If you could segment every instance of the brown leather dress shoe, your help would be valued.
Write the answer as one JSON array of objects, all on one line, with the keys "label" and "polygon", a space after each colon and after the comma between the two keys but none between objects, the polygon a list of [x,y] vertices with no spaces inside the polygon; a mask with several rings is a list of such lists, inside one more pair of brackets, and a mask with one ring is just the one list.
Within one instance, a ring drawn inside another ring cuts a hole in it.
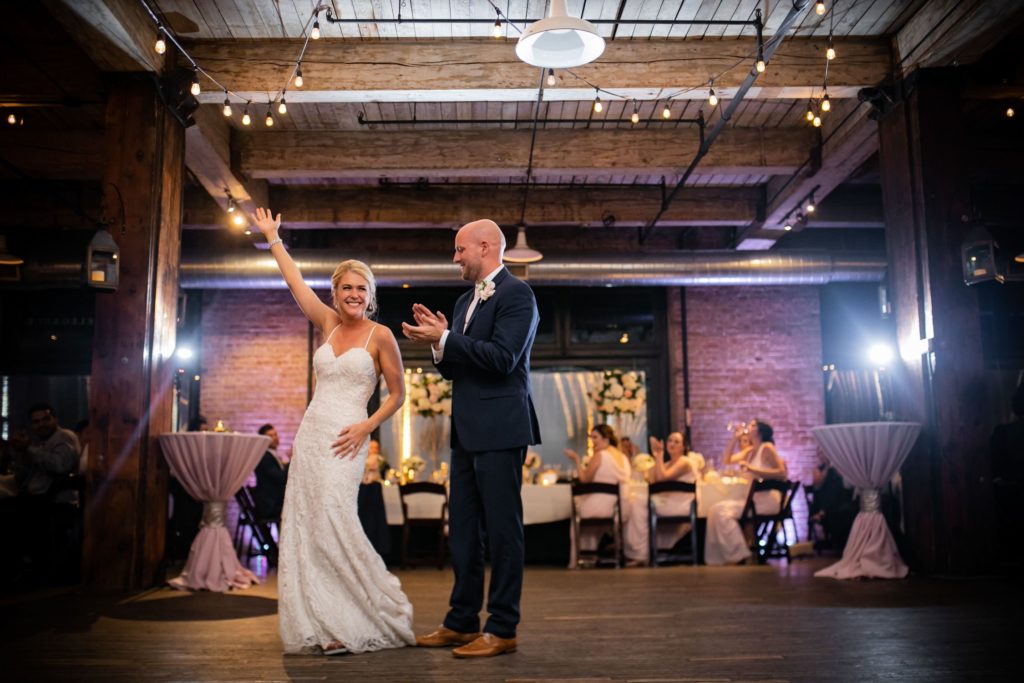
[{"label": "brown leather dress shoe", "polygon": [[516,651],[517,643],[515,638],[501,638],[490,633],[486,633],[469,643],[453,650],[453,655],[458,658],[490,657],[505,653],[511,653]]},{"label": "brown leather dress shoe", "polygon": [[418,646],[423,647],[444,647],[458,645],[465,645],[474,641],[482,635],[478,632],[470,633],[462,633],[440,626],[437,630],[425,635],[417,636],[416,641]]}]

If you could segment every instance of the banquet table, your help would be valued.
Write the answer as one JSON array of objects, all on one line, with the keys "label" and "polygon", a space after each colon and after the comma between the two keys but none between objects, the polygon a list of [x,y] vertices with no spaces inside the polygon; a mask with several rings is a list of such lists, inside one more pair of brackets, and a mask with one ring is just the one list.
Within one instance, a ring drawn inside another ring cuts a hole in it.
[{"label": "banquet table", "polygon": [[174,588],[223,592],[231,588],[247,588],[259,580],[239,562],[225,524],[225,514],[227,502],[252,473],[271,441],[268,436],[209,432],[184,432],[158,435],[159,444],[173,474],[192,497],[203,503],[203,516],[199,532],[192,544],[183,574],[167,582]]},{"label": "banquet table", "polygon": [[860,511],[855,519],[840,561],[817,572],[814,576],[844,579],[864,577],[877,578],[904,578],[909,571],[901,557],[881,511],[880,490],[898,470],[914,445],[920,430],[920,424],[907,422],[876,422],[832,425],[812,428],[812,435],[828,456],[831,463],[847,482],[856,487],[860,500]]},{"label": "banquet table", "polygon": [[[542,524],[569,519],[571,508],[570,486],[566,485],[543,486],[532,484],[524,484],[521,490],[523,503],[524,525]],[[439,516],[442,500],[438,495],[421,494],[407,497],[407,503],[411,517],[422,518],[435,518]],[[384,499],[388,525],[399,526],[404,522],[398,485],[384,486]]]}]

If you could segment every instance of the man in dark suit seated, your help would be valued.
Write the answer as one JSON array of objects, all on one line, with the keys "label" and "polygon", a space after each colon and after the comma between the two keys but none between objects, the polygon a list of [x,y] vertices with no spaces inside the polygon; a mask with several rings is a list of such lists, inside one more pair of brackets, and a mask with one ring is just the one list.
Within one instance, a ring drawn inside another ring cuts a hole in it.
[{"label": "man in dark suit seated", "polygon": [[279,446],[279,436],[272,424],[264,424],[260,428],[258,433],[271,438],[270,446],[261,459],[255,470],[257,481],[256,487],[252,490],[255,507],[255,513],[259,519],[279,519],[281,514],[287,477],[287,465],[281,462],[277,454],[277,450]]}]

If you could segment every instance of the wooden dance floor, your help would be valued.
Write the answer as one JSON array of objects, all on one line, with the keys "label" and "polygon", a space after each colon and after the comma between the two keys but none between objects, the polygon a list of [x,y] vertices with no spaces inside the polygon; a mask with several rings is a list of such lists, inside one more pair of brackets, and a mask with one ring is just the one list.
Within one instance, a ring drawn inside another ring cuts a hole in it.
[{"label": "wooden dance floor", "polygon": [[[823,562],[817,559],[764,567],[631,569],[570,571],[556,568],[527,568],[518,653],[480,661],[455,660],[447,650],[406,649],[341,657],[281,656],[277,636],[276,587],[273,575],[263,586],[229,594],[185,594],[162,589],[127,598],[63,591],[1,599],[0,678],[7,681],[421,681],[622,681],[668,683],[672,681],[860,681],[877,680],[952,681],[1005,676],[1017,668],[1016,631],[1021,589],[1010,579],[912,579],[901,581],[838,582],[810,576]],[[414,605],[416,631],[427,631],[442,619],[451,575],[431,568],[398,573]]]}]

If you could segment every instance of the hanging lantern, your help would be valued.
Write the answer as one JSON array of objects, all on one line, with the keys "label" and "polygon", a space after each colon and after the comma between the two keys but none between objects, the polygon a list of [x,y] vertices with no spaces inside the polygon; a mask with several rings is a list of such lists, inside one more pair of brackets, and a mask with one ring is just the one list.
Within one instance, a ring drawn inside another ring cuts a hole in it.
[{"label": "hanging lantern", "polygon": [[102,228],[97,231],[88,245],[85,263],[85,285],[99,289],[116,290],[119,282],[119,248],[108,231]]}]

